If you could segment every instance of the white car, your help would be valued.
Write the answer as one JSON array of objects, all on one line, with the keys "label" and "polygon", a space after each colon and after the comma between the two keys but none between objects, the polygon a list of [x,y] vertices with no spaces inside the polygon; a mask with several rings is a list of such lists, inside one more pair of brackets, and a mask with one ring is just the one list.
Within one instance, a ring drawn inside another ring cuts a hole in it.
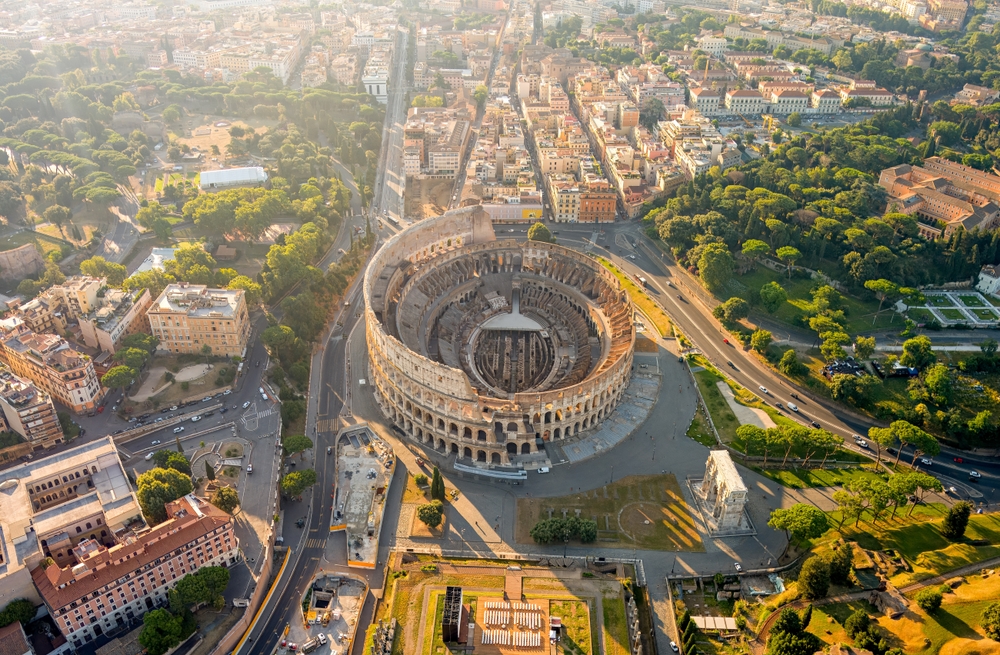
[{"label": "white car", "polygon": [[225,390],[222,395],[227,396],[231,394],[232,392],[232,390]]},{"label": "white car", "polygon": [[251,401],[247,401],[243,403],[242,408],[245,409],[249,407],[251,403],[249,402]]},{"label": "white car", "polygon": [[144,459],[147,461],[151,460],[153,458],[154,454],[155,453],[151,452],[147,454]]},{"label": "white car", "polygon": [[151,443],[152,446],[156,446],[161,444],[161,441],[159,440],[153,440]]},{"label": "white car", "polygon": [[734,562],[734,566],[737,572],[740,573],[743,571],[741,564],[738,562]]},{"label": "white car", "polygon": [[762,385],[761,386],[760,384],[759,389],[763,394],[768,395],[769,393],[768,389]]},{"label": "white car", "polygon": [[929,466],[933,465],[933,461],[932,459],[924,458],[920,458],[920,463],[925,466]]},{"label": "white car", "polygon": [[203,418],[200,416],[196,416],[191,418],[191,422],[197,422],[201,420]]},{"label": "white car", "polygon": [[865,439],[861,439],[856,442],[859,447],[866,449],[868,448],[868,443]]},{"label": "white car", "polygon": [[679,652],[679,649],[676,643],[672,640],[669,643],[670,647],[673,652]]},{"label": "white car", "polygon": [[539,474],[546,474],[550,472],[550,468],[548,467],[541,467],[537,470]]},{"label": "white car", "polygon": [[969,477],[972,479],[982,479],[982,475],[977,471],[973,470],[969,472]]},{"label": "white car", "polygon": [[798,406],[791,402],[790,401],[787,405],[788,409],[789,409],[794,412],[798,412],[799,410]]},{"label": "white car", "polygon": [[173,429],[173,433],[177,434],[178,433],[185,431],[185,429],[182,425],[181,427],[177,427]]}]

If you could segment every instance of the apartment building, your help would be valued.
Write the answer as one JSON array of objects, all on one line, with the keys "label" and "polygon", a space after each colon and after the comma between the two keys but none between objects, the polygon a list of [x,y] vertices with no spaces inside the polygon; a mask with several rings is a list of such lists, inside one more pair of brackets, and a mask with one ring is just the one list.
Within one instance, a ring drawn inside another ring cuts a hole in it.
[{"label": "apartment building", "polygon": [[95,348],[114,354],[118,350],[123,339],[133,334],[150,332],[145,315],[153,301],[147,288],[130,291],[109,288],[105,290],[98,308],[77,317],[84,341],[88,347]]},{"label": "apartment building", "polygon": [[763,112],[765,105],[764,99],[759,92],[753,90],[746,89],[742,90],[731,90],[726,93],[725,105],[727,110],[731,113],[735,113],[743,115],[757,115]]},{"label": "apartment building", "polygon": [[77,351],[62,337],[52,334],[36,334],[16,316],[0,323],[0,357],[16,375],[30,380],[39,388],[76,413],[81,413],[96,409],[104,394],[90,357]]},{"label": "apartment building", "polygon": [[1000,226],[1000,177],[936,157],[924,161],[923,166],[902,165],[883,170],[878,183],[888,192],[887,206],[889,210],[917,214],[920,234],[926,238],[933,239],[951,234],[960,227],[968,231],[975,229],[990,230]]},{"label": "apartment building", "polygon": [[706,116],[711,116],[721,114],[721,96],[718,92],[706,87],[698,87],[690,90],[688,106]]},{"label": "apartment building", "polygon": [[927,0],[928,10],[928,15],[932,16],[937,20],[946,21],[960,24],[964,19],[968,11],[968,3],[964,0]]},{"label": "apartment building", "polygon": [[804,112],[810,110],[810,96],[803,92],[795,90],[781,90],[772,92],[769,101],[770,101],[768,109],[773,113],[781,115],[788,114],[795,112]]},{"label": "apartment building", "polygon": [[59,631],[77,648],[145,613],[168,603],[168,593],[186,575],[207,566],[229,567],[239,560],[238,544],[232,517],[203,499],[188,495],[165,505],[168,519],[155,527],[109,546],[94,538],[83,539],[72,548],[65,564],[57,563],[33,569],[31,576]]},{"label": "apartment building", "polygon": [[593,173],[588,173],[583,175],[579,185],[579,223],[613,223],[616,217],[617,197],[609,182],[604,178]]},{"label": "apartment building", "polygon": [[814,91],[811,96],[811,105],[815,112],[820,114],[835,113],[840,112],[842,105],[842,97],[836,92],[829,89],[822,89],[824,90]]},{"label": "apartment building", "polygon": [[347,86],[353,84],[357,77],[357,55],[353,53],[342,53],[334,57],[331,63],[330,68],[332,76],[339,84]]},{"label": "apartment building", "polygon": [[578,222],[580,212],[580,189],[574,176],[562,174],[546,175],[545,180],[551,206],[551,215],[553,220],[557,222]]},{"label": "apartment building", "polygon": [[0,411],[4,430],[19,433],[36,450],[51,447],[62,442],[64,434],[50,395],[40,390],[29,380],[16,376],[6,367],[0,367]]},{"label": "apartment building", "polygon": [[243,355],[251,330],[244,290],[219,289],[185,283],[169,284],[146,312],[152,332],[160,341],[159,349],[174,353],[201,354],[206,345],[210,348],[213,355],[230,357]]},{"label": "apartment building", "polygon": [[42,601],[32,579],[31,569],[38,570],[44,558],[52,558],[55,569],[72,564],[71,550],[84,540],[92,540],[109,547],[127,538],[133,526],[141,528],[144,524],[139,506],[112,439],[108,436],[73,447],[58,453],[24,462],[0,471],[0,543],[0,606],[18,598],[27,598],[38,604]]}]

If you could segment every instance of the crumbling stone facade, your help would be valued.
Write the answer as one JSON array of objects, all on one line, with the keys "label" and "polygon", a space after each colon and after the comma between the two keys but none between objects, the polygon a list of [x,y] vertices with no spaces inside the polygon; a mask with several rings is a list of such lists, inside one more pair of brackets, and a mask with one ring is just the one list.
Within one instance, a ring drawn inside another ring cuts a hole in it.
[{"label": "crumbling stone facade", "polygon": [[632,304],[616,278],[596,261],[556,244],[497,239],[488,215],[479,207],[456,210],[418,223],[395,235],[377,252],[365,273],[364,296],[371,379],[383,411],[404,434],[424,445],[481,464],[510,464],[512,456],[537,452],[538,441],[570,438],[601,423],[617,405],[630,380],[635,336]]}]

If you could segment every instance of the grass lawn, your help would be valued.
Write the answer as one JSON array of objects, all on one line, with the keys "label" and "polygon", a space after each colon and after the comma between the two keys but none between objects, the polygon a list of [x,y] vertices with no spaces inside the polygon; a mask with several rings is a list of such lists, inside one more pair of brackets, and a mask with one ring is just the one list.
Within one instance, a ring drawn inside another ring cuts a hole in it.
[{"label": "grass lawn", "polygon": [[[552,517],[561,517],[564,509],[570,516],[579,508],[581,518],[596,520],[598,527],[598,547],[631,547],[646,550],[683,551],[703,551],[704,547],[695,528],[694,520],[683,498],[679,484],[672,474],[648,476],[629,476],[590,490],[559,497],[535,498],[522,498],[517,500],[516,539],[518,543],[531,543],[530,530],[540,520],[548,518],[550,509]],[[662,453],[660,457],[669,457],[669,453]]]},{"label": "grass lawn", "polygon": [[961,295],[959,297],[963,305],[967,307],[985,307],[986,305],[979,297],[978,295]]},{"label": "grass lawn", "polygon": [[907,312],[908,317],[912,320],[918,323],[926,323],[934,319],[934,315],[926,308],[919,307],[917,308],[909,309]]},{"label": "grass lawn", "polygon": [[54,238],[47,235],[31,231],[23,231],[9,236],[0,238],[0,251],[11,250],[33,242],[38,247],[44,259],[51,251],[61,251],[62,246],[62,242]]},{"label": "grass lawn", "polygon": [[966,320],[965,316],[959,309],[949,308],[945,308],[940,310],[941,313],[946,319],[951,320],[959,321]]},{"label": "grass lawn", "polygon": [[158,175],[155,182],[154,189],[156,193],[162,193],[164,184],[163,183],[163,176]]},{"label": "grass lawn", "polygon": [[[736,441],[736,430],[741,424],[720,391],[716,383],[726,379],[713,369],[706,368],[694,373],[699,389],[721,439],[725,443],[731,444]],[[692,363],[697,365],[697,361]]]},{"label": "grass lawn", "polygon": [[[991,514],[971,515],[965,541],[961,543],[951,543],[941,535],[940,528],[941,521],[946,511],[942,505],[932,504],[915,509],[913,517],[906,518],[907,509],[900,511],[895,519],[882,520],[876,527],[864,522],[857,528],[849,524],[840,531],[845,538],[855,540],[864,548],[880,550],[894,549],[911,564],[913,571],[894,576],[891,580],[894,585],[900,587],[950,571],[965,565],[1000,556],[1000,516]],[[970,540],[986,540],[990,545],[972,546]]]},{"label": "grass lawn", "polygon": [[773,480],[786,487],[798,489],[820,487],[828,487],[841,486],[847,482],[859,479],[885,479],[874,472],[860,468],[836,469],[800,469],[780,470],[762,469],[754,468],[758,473]]},{"label": "grass lawn", "polygon": [[594,650],[591,637],[590,616],[588,604],[582,601],[561,600],[557,601],[553,600],[549,604],[549,615],[561,618],[563,627],[562,640],[563,651],[568,655],[591,655]]},{"label": "grass lawn", "polygon": [[954,304],[950,297],[946,295],[934,295],[926,294],[926,301],[928,305],[936,307],[953,307]]},{"label": "grass lawn", "polygon": [[630,651],[624,603],[620,594],[609,595],[605,594],[602,598],[604,629],[605,655],[628,655]]},{"label": "grass lawn", "polygon": [[686,435],[704,446],[711,448],[717,445],[716,439],[709,424],[701,414],[696,414],[693,418],[692,422],[687,431]]},{"label": "grass lawn", "polygon": [[664,337],[672,333],[670,320],[667,315],[631,277],[626,274],[605,258],[597,257],[598,261],[606,268],[612,272],[626,290],[631,300],[649,320],[660,335]]},{"label": "grass lawn", "polygon": [[[756,294],[764,284],[774,281],[781,285],[786,291],[789,299],[773,314],[774,318],[793,325],[800,325],[799,319],[805,314],[812,302],[811,290],[819,285],[816,281],[797,278],[789,279],[784,275],[761,266],[755,271],[733,279],[747,288],[747,293]],[[845,327],[848,333],[865,333],[882,328],[897,326],[902,327],[903,321],[895,319],[895,311],[882,311],[873,327],[872,322],[878,307],[878,302],[865,300],[844,294]],[[724,299],[737,295],[747,295],[743,293],[727,292]]]},{"label": "grass lawn", "polygon": [[991,321],[997,319],[997,314],[993,310],[984,308],[975,308],[971,309],[972,313],[977,316],[980,320]]}]

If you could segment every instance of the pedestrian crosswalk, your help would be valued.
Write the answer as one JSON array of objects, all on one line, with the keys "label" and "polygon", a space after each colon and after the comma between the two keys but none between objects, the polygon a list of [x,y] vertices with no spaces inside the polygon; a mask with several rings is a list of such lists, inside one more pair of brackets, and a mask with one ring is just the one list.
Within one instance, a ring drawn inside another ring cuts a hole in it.
[{"label": "pedestrian crosswalk", "polygon": [[276,413],[276,406],[272,406],[267,409],[263,411],[257,412],[257,417],[258,419],[266,417]]},{"label": "pedestrian crosswalk", "polygon": [[306,548],[325,548],[326,544],[326,539],[312,538],[314,539],[308,539],[306,543]]},{"label": "pedestrian crosswalk", "polygon": [[330,419],[322,419],[317,421],[317,428],[318,432],[336,432],[339,428],[339,418],[334,418]]}]

